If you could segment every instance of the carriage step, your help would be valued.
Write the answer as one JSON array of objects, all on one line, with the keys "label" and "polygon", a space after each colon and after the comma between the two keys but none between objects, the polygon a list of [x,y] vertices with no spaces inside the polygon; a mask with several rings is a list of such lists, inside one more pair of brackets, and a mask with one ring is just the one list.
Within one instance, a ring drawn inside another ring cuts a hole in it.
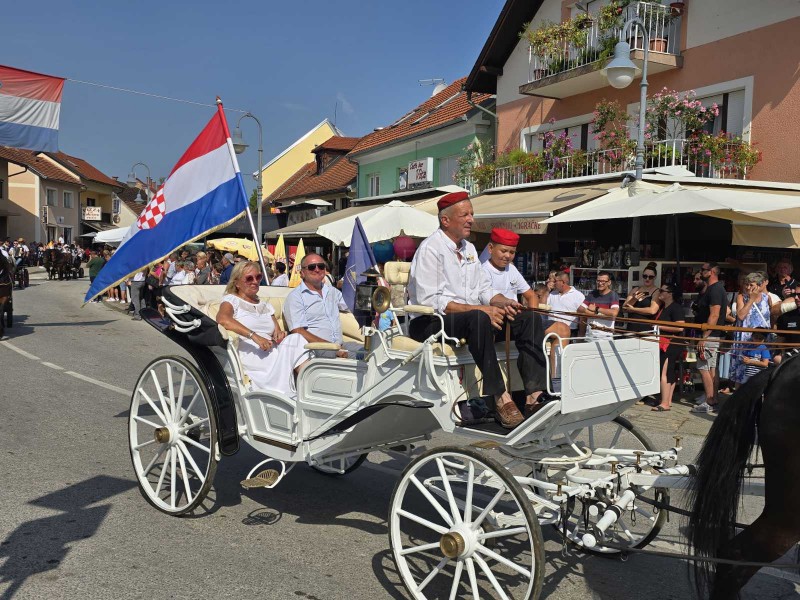
[{"label": "carriage step", "polygon": [[276,469],[267,469],[252,477],[241,481],[241,486],[246,489],[265,488],[271,488],[275,486],[279,480],[281,475]]}]

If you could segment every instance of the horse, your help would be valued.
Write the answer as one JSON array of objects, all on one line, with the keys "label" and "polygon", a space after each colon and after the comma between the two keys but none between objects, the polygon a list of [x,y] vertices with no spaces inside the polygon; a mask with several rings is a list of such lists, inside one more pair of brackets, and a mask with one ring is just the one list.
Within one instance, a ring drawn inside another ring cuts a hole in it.
[{"label": "horse", "polygon": [[52,248],[45,251],[45,266],[47,270],[49,279],[55,279],[56,277],[61,280],[70,278],[71,272],[72,255],[64,252],[57,248]]},{"label": "horse", "polygon": [[[0,339],[4,336],[6,320],[5,315],[7,307],[6,304],[11,302],[10,301],[13,290],[14,281],[13,268],[11,262],[0,252]],[[9,312],[8,321],[8,325],[11,326],[11,317]]]},{"label": "horse", "polygon": [[[700,452],[689,496],[692,509],[689,519],[688,537],[695,554],[701,557],[720,558],[743,562],[769,563],[784,555],[800,540],[800,513],[797,509],[800,496],[800,453],[797,448],[797,437],[800,430],[800,404],[797,400],[797,392],[800,388],[800,362],[796,354],[783,360],[779,366],[767,368],[744,383],[722,406]],[[737,597],[740,590],[761,567],[753,565],[719,564],[696,561],[693,568],[697,592],[700,597],[708,590],[711,600],[725,600]],[[759,517],[739,533],[735,533],[738,505],[744,473],[756,442],[761,448],[765,473],[765,506]]]}]

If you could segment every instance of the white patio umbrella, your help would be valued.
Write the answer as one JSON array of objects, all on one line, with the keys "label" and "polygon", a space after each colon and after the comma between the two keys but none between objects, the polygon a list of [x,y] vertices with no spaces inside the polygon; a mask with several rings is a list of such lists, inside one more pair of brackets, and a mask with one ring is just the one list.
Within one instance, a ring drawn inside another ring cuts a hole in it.
[{"label": "white patio umbrella", "polygon": [[740,191],[702,187],[685,187],[675,183],[660,192],[644,191],[626,197],[623,191],[614,190],[606,195],[543,221],[546,224],[663,215],[674,215],[695,213],[730,220],[740,219],[743,214],[750,214],[787,209],[800,208],[800,196],[761,193],[753,191]]},{"label": "white patio umbrella", "polygon": [[320,226],[317,231],[317,235],[327,238],[337,245],[349,246],[356,216],[360,219],[364,230],[370,243],[390,239],[403,234],[413,237],[428,237],[439,225],[438,218],[434,215],[419,210],[406,203],[396,200],[384,205]]}]

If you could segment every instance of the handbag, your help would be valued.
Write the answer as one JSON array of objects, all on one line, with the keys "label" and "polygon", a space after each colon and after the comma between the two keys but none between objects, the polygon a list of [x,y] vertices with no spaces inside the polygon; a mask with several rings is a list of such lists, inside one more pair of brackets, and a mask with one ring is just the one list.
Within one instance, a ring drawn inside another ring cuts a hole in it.
[{"label": "handbag", "polygon": [[[668,348],[670,344],[670,340],[664,336],[659,336],[659,347],[660,351],[665,352]],[[655,318],[655,320],[659,320],[661,315],[663,311],[663,307],[658,313]]]}]

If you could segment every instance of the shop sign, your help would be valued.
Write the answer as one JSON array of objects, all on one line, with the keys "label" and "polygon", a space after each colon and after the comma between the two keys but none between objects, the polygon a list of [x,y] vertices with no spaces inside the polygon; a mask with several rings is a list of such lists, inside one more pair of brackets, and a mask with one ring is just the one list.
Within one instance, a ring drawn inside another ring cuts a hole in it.
[{"label": "shop sign", "polygon": [[49,222],[49,211],[47,206],[43,206],[41,210],[41,223],[47,225]]},{"label": "shop sign", "polygon": [[408,188],[419,187],[431,183],[433,178],[433,157],[429,157],[409,162],[407,177],[408,177]]},{"label": "shop sign", "polygon": [[477,215],[471,229],[476,232],[486,233],[490,233],[493,228],[501,228],[506,229],[521,235],[539,235],[547,233],[548,225],[540,222],[547,217],[517,217],[497,218],[482,218]]},{"label": "shop sign", "polygon": [[96,206],[87,206],[83,208],[83,214],[82,219],[85,221],[102,221],[102,207]]}]

